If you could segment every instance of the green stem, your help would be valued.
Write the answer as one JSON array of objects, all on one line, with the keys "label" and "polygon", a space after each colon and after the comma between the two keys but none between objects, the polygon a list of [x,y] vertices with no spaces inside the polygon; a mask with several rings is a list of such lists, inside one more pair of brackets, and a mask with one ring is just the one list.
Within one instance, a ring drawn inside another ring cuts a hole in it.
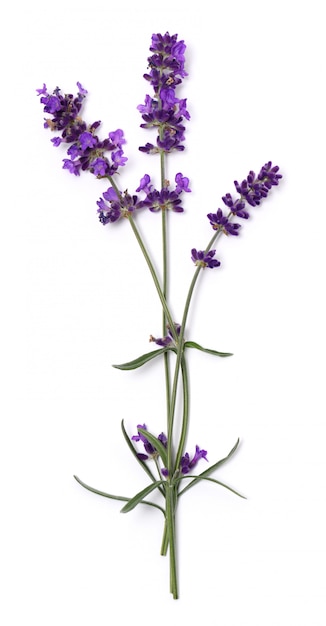
[{"label": "green stem", "polygon": [[174,599],[178,599],[178,585],[177,578],[176,555],[175,521],[175,486],[170,482],[167,488],[166,501],[166,517],[167,531],[169,542],[170,568],[170,590],[172,594]]},{"label": "green stem", "polygon": [[[196,283],[198,279],[202,267],[198,266],[196,269],[189,288],[184,308],[183,316],[178,341],[177,354],[171,395],[170,418],[168,436],[168,468],[172,470],[172,476],[178,467],[177,463],[173,464],[172,461],[172,438],[175,410],[177,394],[179,373],[184,351],[184,334],[191,301]],[[208,252],[212,247],[217,237],[221,231],[217,231],[210,240],[206,248],[205,252]],[[182,451],[179,444],[178,459]],[[183,432],[184,438],[187,425],[186,423]]]},{"label": "green stem", "polygon": [[[167,212],[162,209],[162,239],[163,273],[163,287],[162,289],[166,302],[168,298],[168,254],[167,231]],[[169,355],[166,351],[164,355],[165,388],[166,398],[167,425],[170,421],[170,397],[171,393],[170,376],[170,362]],[[161,186],[163,189],[165,181],[165,154],[162,150],[160,154]],[[162,331],[164,337],[167,332],[167,317],[163,308],[162,323]],[[173,323],[173,328],[171,328],[171,333],[175,332],[174,325]]]},{"label": "green stem", "polygon": [[[177,469],[180,465],[181,457],[184,449],[187,432],[188,428],[189,414],[189,389],[187,369],[186,361],[184,355],[181,362],[181,366],[183,385],[183,414],[182,425],[179,443],[176,457],[175,466]],[[161,551],[161,555],[166,555],[169,542],[168,532],[167,528],[167,524],[165,522],[163,533]],[[178,497],[177,490],[175,492],[175,506]],[[174,474],[171,472],[171,476]]]},{"label": "green stem", "polygon": [[181,431],[179,443],[175,461],[175,470],[180,467],[181,458],[184,450],[187,433],[188,429],[189,415],[189,388],[186,359],[183,354],[181,361],[181,367],[183,387],[183,415]]},{"label": "green stem", "polygon": [[162,539],[161,549],[160,553],[162,556],[166,556],[168,548],[169,542],[168,532],[166,519],[165,518],[164,529]]},{"label": "green stem", "polygon": [[174,326],[170,312],[163,292],[153,265],[150,258],[142,239],[131,214],[127,217],[143,254],[149,269],[159,297],[165,314],[169,324],[174,331]]}]

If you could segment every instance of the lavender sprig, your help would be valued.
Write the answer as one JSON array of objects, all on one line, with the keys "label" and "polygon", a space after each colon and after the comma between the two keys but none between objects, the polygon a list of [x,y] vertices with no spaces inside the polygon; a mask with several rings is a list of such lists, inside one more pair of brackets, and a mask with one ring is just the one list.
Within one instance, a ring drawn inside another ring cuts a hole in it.
[{"label": "lavender sprig", "polygon": [[[109,132],[103,140],[97,135],[101,122],[87,123],[82,116],[82,108],[87,92],[78,81],[76,95],[64,94],[57,86],[51,94],[45,84],[37,92],[46,115],[44,127],[54,132],[53,146],[67,149],[62,168],[77,176],[86,170],[99,179],[108,179],[110,185],[97,201],[97,215],[102,225],[113,225],[124,218],[130,225],[148,267],[162,307],[162,336],[156,337],[150,334],[150,340],[159,347],[126,363],[113,366],[121,370],[131,370],[145,365],[154,359],[162,357],[164,361],[167,429],[157,436],[148,431],[146,424],[137,424],[137,434],[129,438],[122,421],[122,432],[129,448],[152,482],[132,497],[117,496],[94,489],[75,477],[83,487],[102,496],[126,502],[121,512],[129,512],[140,504],[154,507],[163,513],[165,521],[161,551],[162,555],[170,554],[170,589],[174,599],[178,598],[178,582],[176,558],[176,515],[178,498],[203,479],[224,487],[239,496],[244,497],[227,485],[210,476],[236,452],[239,440],[226,457],[209,466],[197,476],[191,472],[203,460],[207,461],[207,451],[196,445],[194,454],[190,455],[185,449],[189,423],[189,385],[187,361],[188,348],[195,349],[219,357],[228,357],[232,354],[203,347],[196,342],[185,338],[188,316],[197,281],[203,270],[219,268],[222,262],[216,258],[216,244],[220,236],[239,236],[242,226],[236,220],[248,220],[251,208],[259,206],[281,179],[278,166],[269,161],[263,165],[257,176],[252,170],[242,182],[234,181],[237,197],[228,192],[221,198],[225,209],[219,208],[207,215],[213,233],[205,249],[191,248],[191,259],[195,267],[186,298],[180,324],[174,322],[169,299],[168,240],[167,216],[184,213],[183,194],[191,191],[188,177],[181,172],[175,173],[172,185],[166,176],[166,162],[172,152],[182,152],[185,148],[185,123],[190,120],[186,99],[178,96],[178,88],[187,74],[185,70],[185,42],[168,33],[153,34],[145,79],[152,89],[151,95],[147,93],[143,104],[137,106],[142,118],[141,128],[156,134],[155,140],[139,147],[140,152],[159,156],[160,184],[156,184],[149,174],[144,174],[134,192],[120,189],[116,175],[127,162],[123,147],[126,142],[122,129]],[[138,227],[138,214],[146,212],[161,214],[162,241],[162,278],[160,278]],[[156,490],[163,499],[164,507],[146,499]],[[176,430],[177,398],[181,391],[181,412]],[[174,371],[171,377],[169,358],[174,357]],[[156,466],[156,475],[150,468],[151,461]],[[140,451],[135,444],[142,444],[144,451]]]}]

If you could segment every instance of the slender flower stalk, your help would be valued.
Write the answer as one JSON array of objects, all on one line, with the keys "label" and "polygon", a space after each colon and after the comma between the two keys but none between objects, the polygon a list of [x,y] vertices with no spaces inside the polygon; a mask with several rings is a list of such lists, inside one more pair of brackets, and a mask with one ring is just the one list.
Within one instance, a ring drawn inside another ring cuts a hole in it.
[{"label": "slender flower stalk", "polygon": [[[139,368],[158,358],[163,358],[166,402],[166,430],[156,435],[143,423],[137,424],[137,433],[130,437],[122,421],[121,425],[123,436],[134,458],[141,466],[150,482],[142,490],[131,497],[115,495],[92,488],[75,476],[77,482],[90,491],[103,497],[124,502],[121,512],[128,513],[141,503],[145,511],[149,506],[163,514],[164,523],[161,552],[165,557],[169,552],[170,568],[170,591],[174,599],[178,599],[177,528],[178,501],[187,491],[204,480],[222,487],[239,496],[244,497],[228,485],[212,477],[213,473],[237,451],[239,439],[226,457],[212,464],[208,460],[208,452],[197,444],[188,453],[187,442],[190,418],[190,395],[188,371],[188,351],[194,349],[219,358],[232,356],[203,346],[189,338],[188,317],[197,282],[203,275],[203,269],[215,270],[221,266],[221,260],[216,256],[218,242],[222,236],[240,237],[243,227],[237,220],[249,220],[251,208],[259,207],[282,178],[278,168],[269,161],[262,166],[257,175],[252,171],[240,182],[234,181],[236,195],[228,192],[222,197],[222,207],[213,208],[207,216],[211,230],[207,248],[190,248],[189,260],[194,264],[194,270],[180,317],[176,321],[172,313],[169,291],[174,272],[170,276],[169,257],[170,246],[169,235],[170,221],[182,215],[185,194],[191,192],[189,178],[179,171],[173,175],[172,182],[167,179],[167,164],[171,153],[181,154],[185,148],[186,123],[190,120],[186,99],[179,97],[179,88],[187,75],[185,68],[185,42],[168,33],[152,35],[147,72],[143,75],[151,90],[137,108],[142,118],[141,127],[153,135],[139,150],[148,155],[159,155],[159,187],[148,173],[143,174],[135,191],[121,190],[117,176],[128,160],[124,152],[126,141],[123,130],[119,128],[109,132],[104,139],[99,136],[100,121],[89,123],[83,119],[82,109],[88,91],[78,82],[76,95],[63,93],[58,87],[50,94],[45,84],[37,92],[45,114],[44,127],[56,134],[51,140],[54,147],[66,150],[62,168],[77,177],[86,171],[110,185],[101,194],[96,203],[99,223],[113,227],[119,221],[128,221],[141,251],[161,305],[162,313],[162,336],[150,335],[150,342],[155,345],[153,349],[132,360],[113,367],[126,371]],[[160,278],[155,263],[145,244],[139,223],[139,214],[156,215],[159,211],[162,242],[161,258],[162,272]],[[161,500],[160,504],[151,500],[151,494],[156,492]],[[200,473],[193,473],[197,466],[204,468]]]}]

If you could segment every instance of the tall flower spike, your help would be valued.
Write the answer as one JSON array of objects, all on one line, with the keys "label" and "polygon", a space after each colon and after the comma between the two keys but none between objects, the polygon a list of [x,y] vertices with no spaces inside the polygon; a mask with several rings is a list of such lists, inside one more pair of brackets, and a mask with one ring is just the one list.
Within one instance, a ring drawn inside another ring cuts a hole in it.
[{"label": "tall flower spike", "polygon": [[[44,126],[61,134],[51,140],[55,148],[64,143],[68,143],[67,156],[63,161],[63,168],[75,175],[80,175],[81,171],[89,171],[99,178],[103,177],[112,176],[118,171],[119,167],[124,166],[127,160],[121,147],[125,142],[123,130],[119,129],[109,133],[108,139],[100,140],[96,132],[101,123],[97,121],[89,125],[80,116],[82,105],[87,93],[80,83],[77,83],[78,90],[77,97],[70,94],[62,94],[58,86],[52,94],[48,93],[46,85],[36,90],[44,107],[44,112],[52,116],[52,118],[46,117]],[[106,155],[106,152],[111,152],[111,162]]]},{"label": "tall flower spike", "polygon": [[267,197],[269,192],[272,187],[278,185],[279,181],[283,176],[279,173],[279,166],[273,166],[271,161],[268,161],[261,169],[257,177],[253,171],[250,171],[246,179],[245,179],[239,184],[238,181],[234,181],[235,188],[242,198],[244,200],[251,206],[255,206],[259,205],[263,198]]},{"label": "tall flower spike", "polygon": [[257,177],[253,171],[250,171],[246,179],[241,182],[235,181],[234,183],[236,190],[241,196],[235,200],[229,192],[222,197],[223,202],[229,208],[229,215],[225,216],[219,207],[216,214],[210,212],[207,216],[214,230],[221,231],[227,234],[238,235],[238,231],[241,226],[231,221],[234,216],[244,219],[249,219],[249,213],[246,207],[246,203],[253,207],[259,205],[264,198],[266,198],[272,187],[278,185],[282,176],[279,172],[279,166],[273,166],[270,160],[261,169]]},{"label": "tall flower spike", "polygon": [[150,142],[139,148],[143,152],[151,154],[159,152],[170,152],[174,150],[184,150],[183,144],[185,129],[183,119],[189,120],[190,116],[186,106],[186,99],[180,99],[176,97],[176,88],[187,74],[184,69],[185,59],[184,54],[186,47],[183,41],[178,41],[178,35],[170,36],[168,32],[164,36],[160,34],[153,34],[150,50],[153,54],[148,59],[149,72],[143,76],[150,83],[154,91],[153,97],[147,94],[145,98],[145,102],[137,107],[142,116],[144,123],[140,124],[142,128],[156,128],[158,133],[155,146]]}]

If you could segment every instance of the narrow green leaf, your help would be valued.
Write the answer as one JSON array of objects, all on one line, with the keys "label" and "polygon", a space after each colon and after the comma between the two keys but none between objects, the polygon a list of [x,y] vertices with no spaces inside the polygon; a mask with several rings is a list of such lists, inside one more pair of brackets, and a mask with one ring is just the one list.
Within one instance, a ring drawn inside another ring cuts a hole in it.
[{"label": "narrow green leaf", "polygon": [[158,452],[162,460],[164,466],[167,467],[167,450],[160,440],[156,437],[146,430],[139,428],[139,432],[147,438],[149,442],[153,445]]},{"label": "narrow green leaf", "polygon": [[136,369],[147,363],[149,361],[166,352],[171,348],[165,347],[144,354],[137,358],[132,361],[122,364],[114,364],[113,367],[122,370],[131,370]]},{"label": "narrow green leaf", "polygon": [[[202,475],[198,476],[184,475],[186,476],[179,477],[177,480],[179,481],[186,478],[196,478],[196,483],[200,480],[204,480],[212,482],[221,486],[229,490],[235,494],[236,495],[244,499],[246,499],[246,497],[241,494],[234,489],[222,482],[212,478],[203,476]],[[181,492],[178,494],[180,495],[185,492],[186,488]]]},{"label": "narrow green leaf", "polygon": [[217,462],[213,465],[208,468],[203,472],[194,478],[194,480],[189,483],[179,494],[179,496],[196,484],[200,479],[208,477],[208,476],[220,466],[228,460],[235,452],[238,447],[240,440],[238,439],[236,443],[226,457],[225,457]]},{"label": "narrow green leaf", "polygon": [[195,348],[206,353],[221,357],[226,357],[234,355],[232,353],[222,352],[202,347],[202,346],[195,342],[190,341],[186,341],[185,343],[185,347],[191,348]]},{"label": "narrow green leaf", "polygon": [[159,487],[163,482],[162,480],[154,482],[136,494],[133,498],[129,499],[127,503],[121,510],[122,513],[126,513],[134,509],[138,504],[143,502],[145,497],[155,489]]},{"label": "narrow green leaf", "polygon": [[[82,486],[86,489],[98,495],[112,499],[122,501],[129,502],[131,499],[127,497],[122,496],[118,496],[106,493],[91,487],[82,481],[75,474],[74,476],[75,480]],[[141,504],[143,504],[154,507],[160,510],[163,514],[165,517],[165,512],[163,508],[156,504],[148,501],[142,501]]]}]

